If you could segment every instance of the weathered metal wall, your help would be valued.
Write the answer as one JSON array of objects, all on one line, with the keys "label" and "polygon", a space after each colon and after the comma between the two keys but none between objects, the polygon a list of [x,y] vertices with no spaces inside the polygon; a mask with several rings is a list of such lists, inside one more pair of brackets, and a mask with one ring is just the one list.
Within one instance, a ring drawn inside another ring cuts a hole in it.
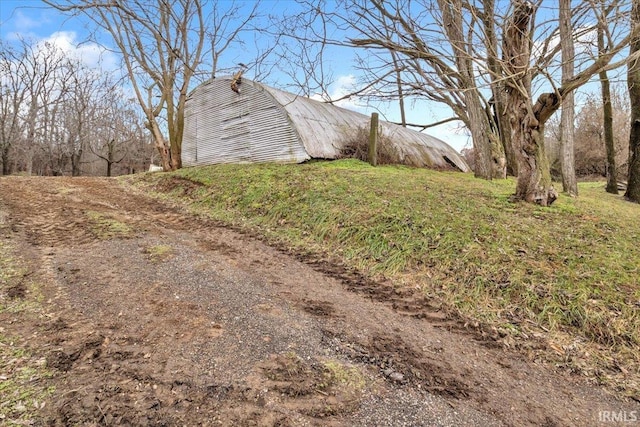
[{"label": "weathered metal wall", "polygon": [[301,162],[309,158],[284,109],[275,102],[271,96],[260,87],[249,83],[241,85],[241,94],[233,92],[230,87],[230,79],[215,79],[202,84],[191,93],[187,102],[185,113],[185,130],[183,142],[183,165],[188,166],[223,163],[264,162]]},{"label": "weathered metal wall", "polygon": [[[240,95],[230,89],[231,78],[217,78],[201,85],[192,92],[187,103],[183,147],[183,163],[187,166],[231,162],[299,162],[312,158],[337,158],[345,144],[356,137],[359,128],[369,129],[369,117],[356,112],[299,96],[244,79],[240,87]],[[453,164],[465,173],[471,169],[458,153],[445,142],[431,136],[385,122],[381,122],[383,140],[393,145],[400,158],[400,162],[420,167],[447,168]]]}]

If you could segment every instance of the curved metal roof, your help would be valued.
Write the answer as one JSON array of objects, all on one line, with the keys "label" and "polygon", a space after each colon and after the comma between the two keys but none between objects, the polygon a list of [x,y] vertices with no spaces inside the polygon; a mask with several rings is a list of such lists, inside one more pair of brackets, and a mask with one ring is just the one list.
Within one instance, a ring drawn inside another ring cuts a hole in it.
[{"label": "curved metal roof", "polygon": [[[183,163],[187,166],[201,164],[232,162],[259,162],[264,161],[299,162],[311,158],[333,159],[339,157],[344,146],[359,129],[369,129],[370,118],[363,114],[280,90],[243,78],[239,94],[230,89],[231,77],[211,79],[191,91],[186,107],[183,149]],[[398,162],[420,167],[449,168],[453,165],[467,173],[470,169],[460,154],[443,141],[432,136],[390,123],[381,121],[381,141],[392,144],[399,157]]]}]

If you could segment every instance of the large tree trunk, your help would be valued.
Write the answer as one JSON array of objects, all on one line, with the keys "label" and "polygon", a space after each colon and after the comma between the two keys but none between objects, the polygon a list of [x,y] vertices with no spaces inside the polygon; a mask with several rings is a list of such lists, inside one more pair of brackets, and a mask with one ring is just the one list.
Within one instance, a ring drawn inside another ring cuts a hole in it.
[{"label": "large tree trunk", "polygon": [[507,107],[510,113],[511,135],[518,159],[518,176],[514,200],[521,200],[546,206],[551,205],[557,198],[557,193],[553,187],[548,160],[545,152],[544,141],[544,124],[537,120],[535,116],[526,108],[522,108],[529,100],[516,95],[510,97]]},{"label": "large tree trunk", "polygon": [[[530,55],[530,36],[529,25],[535,8],[528,1],[512,0],[514,8],[505,32],[503,48],[507,90],[506,109],[509,119],[512,143],[518,160],[518,176],[515,196],[515,200],[521,200],[546,206],[551,205],[558,195],[552,185],[548,162],[544,149],[544,124],[547,119],[548,105],[556,105],[558,100],[548,96],[540,100],[534,108],[531,99],[531,79],[529,67]],[[537,117],[535,111],[542,112],[545,117]]]},{"label": "large tree trunk", "polygon": [[81,163],[83,151],[82,149],[81,149],[76,152],[72,152],[71,156],[72,176],[76,177],[81,175]]},{"label": "large tree trunk", "polygon": [[[628,79],[627,79],[631,108],[631,127],[629,143],[630,158],[629,159],[628,182],[625,197],[629,200],[640,204],[640,59],[636,59],[628,64]],[[640,52],[640,0],[634,0],[632,14],[632,28],[633,36],[630,47],[630,56]]]},{"label": "large tree trunk", "polygon": [[[561,152],[560,158],[562,175],[563,191],[571,196],[578,196],[578,191],[575,170],[574,146],[575,106],[573,90],[564,96],[562,101],[561,124]],[[573,40],[573,35],[571,19],[571,0],[560,0],[559,26],[561,45],[562,67],[562,80],[563,84],[574,77],[574,62],[575,52]]]},{"label": "large tree trunk", "polygon": [[473,57],[469,49],[469,41],[464,30],[462,0],[438,0],[438,4],[442,14],[443,26],[452,49],[460,80],[460,84],[464,90],[464,103],[468,120],[467,125],[471,133],[474,149],[475,161],[474,176],[490,180],[494,175],[494,164],[490,134],[492,131],[483,105],[481,101],[481,96],[475,84],[475,73]]},{"label": "large tree trunk", "polygon": [[33,142],[29,143],[25,151],[25,171],[26,175],[30,176],[33,174],[34,152],[34,146]]}]

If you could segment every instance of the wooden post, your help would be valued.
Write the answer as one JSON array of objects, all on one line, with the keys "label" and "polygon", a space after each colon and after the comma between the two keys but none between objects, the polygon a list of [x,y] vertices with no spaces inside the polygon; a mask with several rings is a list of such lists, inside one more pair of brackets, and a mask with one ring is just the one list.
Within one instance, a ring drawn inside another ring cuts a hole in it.
[{"label": "wooden post", "polygon": [[378,125],[379,113],[372,113],[371,120],[368,153],[368,162],[373,166],[377,166],[377,155],[378,133]]}]

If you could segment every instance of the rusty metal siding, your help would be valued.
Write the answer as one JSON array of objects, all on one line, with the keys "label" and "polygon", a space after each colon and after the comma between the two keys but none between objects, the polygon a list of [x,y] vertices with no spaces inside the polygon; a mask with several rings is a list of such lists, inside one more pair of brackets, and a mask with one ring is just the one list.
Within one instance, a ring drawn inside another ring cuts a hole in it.
[{"label": "rusty metal siding", "polygon": [[201,85],[190,94],[185,111],[185,130],[183,144],[183,165],[188,166],[222,163],[275,162],[299,162],[310,159],[282,107],[277,104],[269,94],[249,81],[242,84],[240,95],[230,89],[230,79],[223,78],[209,81]]}]

